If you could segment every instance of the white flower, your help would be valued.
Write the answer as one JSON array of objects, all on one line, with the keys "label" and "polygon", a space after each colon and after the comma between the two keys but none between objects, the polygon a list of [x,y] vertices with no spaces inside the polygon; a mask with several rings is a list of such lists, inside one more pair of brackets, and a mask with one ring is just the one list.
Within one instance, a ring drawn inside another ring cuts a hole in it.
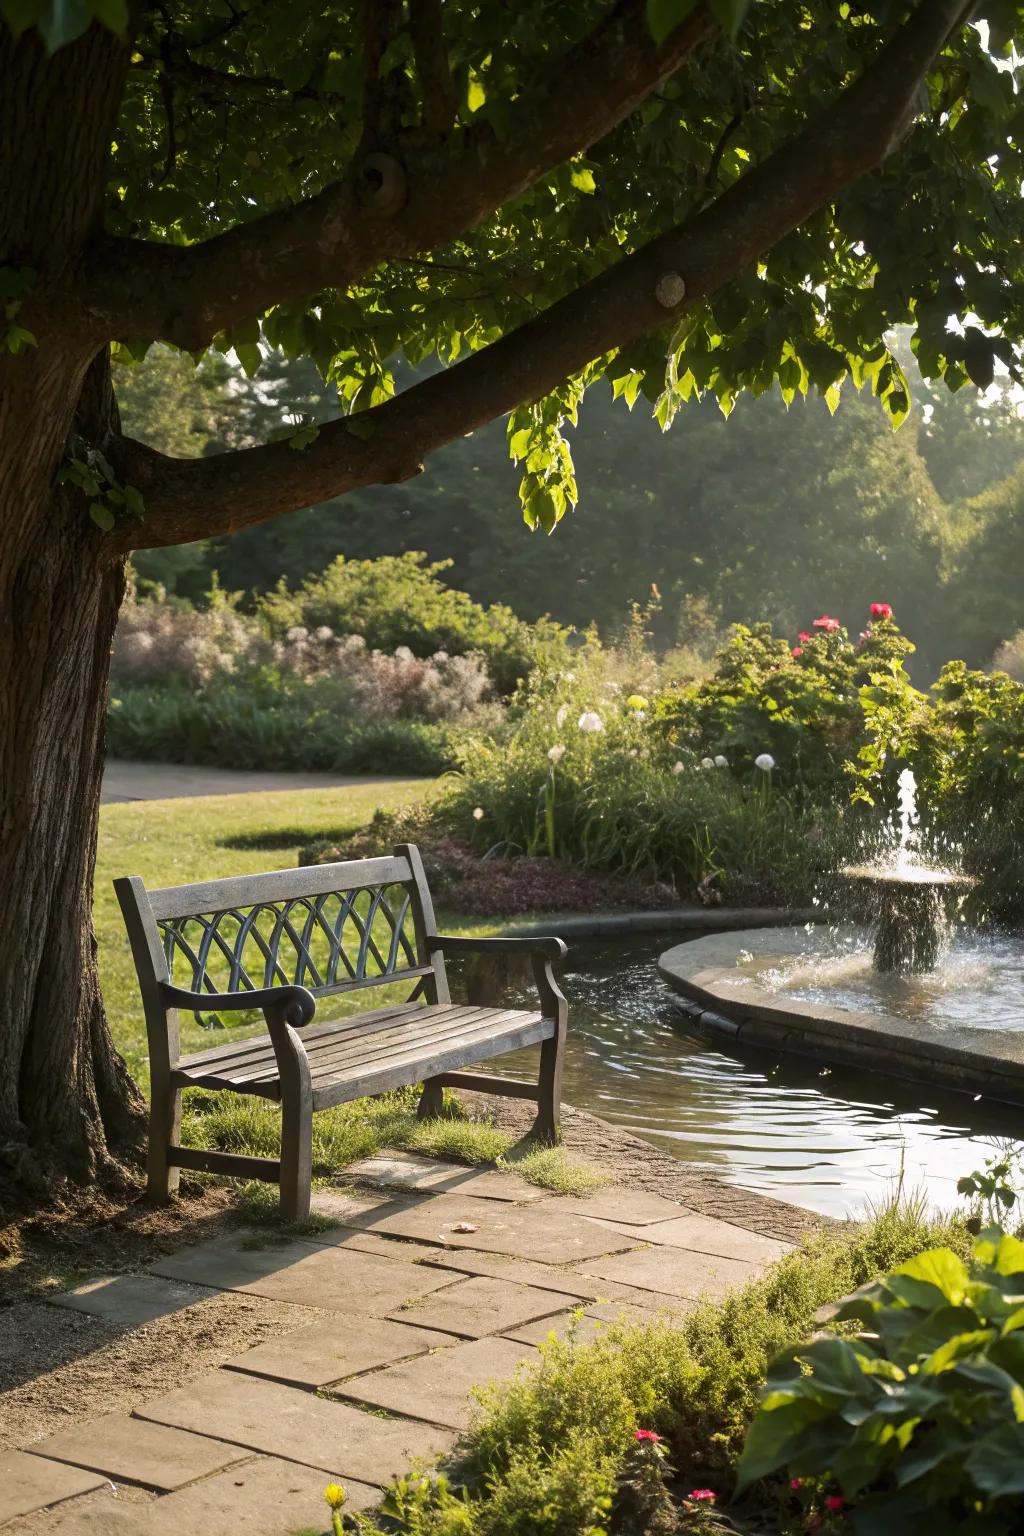
[{"label": "white flower", "polygon": [[632,717],[637,721],[644,721],[646,718],[646,711],[642,710],[635,710]]},{"label": "white flower", "polygon": [[333,631],[328,625],[322,625],[315,630],[315,637],[320,641],[325,642],[333,638]]},{"label": "white flower", "polygon": [[729,766],[727,758],[723,755],[716,755],[714,759],[714,765],[719,768],[726,768]]},{"label": "white flower", "polygon": [[601,718],[595,711],[586,711],[579,717],[578,724],[579,730],[589,734],[602,732],[604,728]]},{"label": "white flower", "polygon": [[629,750],[628,755],[632,758],[636,758],[638,755],[637,749],[634,748]]},{"label": "white flower", "polygon": [[308,638],[308,629],[300,625],[298,626],[293,626],[287,630],[285,638],[287,642],[296,643],[304,641]]},{"label": "white flower", "polygon": [[563,703],[559,708],[556,714],[556,724],[558,728],[562,727],[569,715],[570,707],[567,703]]},{"label": "white flower", "polygon": [[483,808],[479,806],[473,809],[472,815],[475,820],[482,820],[485,814]]},{"label": "white flower", "polygon": [[760,754],[755,758],[754,763],[755,767],[765,772],[769,772],[775,768],[776,764],[774,759],[769,753],[765,752]]},{"label": "white flower", "polygon": [[715,766],[715,762],[713,758],[709,757],[704,757],[701,761],[701,765],[702,769],[709,770],[713,769]]},{"label": "white flower", "polygon": [[650,749],[646,747],[641,749],[640,754],[641,759],[646,759],[650,757]]},{"label": "white flower", "polygon": [[682,761],[676,761],[671,769],[672,773],[677,775],[684,772],[684,765]]},{"label": "white flower", "polygon": [[547,756],[551,762],[557,764],[565,754],[566,749],[564,745],[556,744],[548,749]]},{"label": "white flower", "polygon": [[570,670],[565,672],[563,676],[566,681],[573,682],[576,680],[576,673]]}]

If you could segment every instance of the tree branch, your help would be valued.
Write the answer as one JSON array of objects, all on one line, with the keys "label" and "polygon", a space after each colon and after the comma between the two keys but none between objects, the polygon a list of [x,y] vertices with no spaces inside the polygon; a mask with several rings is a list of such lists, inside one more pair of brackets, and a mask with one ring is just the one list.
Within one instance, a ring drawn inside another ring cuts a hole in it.
[{"label": "tree branch", "polygon": [[409,0],[409,26],[427,123],[433,132],[443,136],[453,128],[456,115],[456,95],[450,70],[447,46],[444,35],[442,0]]},{"label": "tree branch", "polygon": [[644,0],[618,0],[603,22],[580,43],[542,70],[509,110],[507,127],[500,142],[486,121],[453,132],[443,149],[422,150],[405,168],[405,199],[400,209],[385,205],[359,154],[345,176],[314,197],[264,215],[197,244],[183,247],[113,237],[100,238],[86,265],[79,291],[98,340],[145,336],[195,351],[207,346],[213,335],[276,304],[305,299],[326,287],[345,287],[383,259],[414,255],[448,243],[473,228],[547,172],[588,147],[632,113],[716,28],[701,6],[657,48],[646,25]]},{"label": "tree branch", "polygon": [[146,519],[111,536],[117,549],[166,545],[233,531],[369,484],[403,481],[421,471],[424,456],[526,401],[539,398],[589,362],[675,320],[687,309],[705,301],[858,178],[877,167],[903,138],[921,77],[970,6],[963,0],[925,0],[856,81],[794,137],[733,185],[714,204],[625,259],[499,341],[366,413],[329,423],[311,446],[298,453],[283,442],[205,459],[172,461],[138,444],[124,444],[124,478],[142,489],[147,505]]}]

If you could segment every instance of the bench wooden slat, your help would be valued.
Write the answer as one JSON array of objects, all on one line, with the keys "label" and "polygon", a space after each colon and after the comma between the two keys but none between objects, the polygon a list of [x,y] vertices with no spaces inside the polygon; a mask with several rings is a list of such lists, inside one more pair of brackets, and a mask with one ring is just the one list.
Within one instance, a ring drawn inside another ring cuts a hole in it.
[{"label": "bench wooden slat", "polygon": [[496,1037],[529,1021],[532,1028],[541,1016],[520,1011],[506,1011],[496,1016],[481,1016],[474,1010],[461,1019],[434,1020],[404,1035],[394,1035],[383,1041],[374,1037],[340,1057],[310,1059],[311,1076],[314,1082],[332,1077],[345,1077],[368,1062],[417,1055],[449,1039],[460,1039],[468,1043],[480,1036]]},{"label": "bench wooden slat", "polygon": [[[306,1052],[311,1066],[328,1052],[358,1050],[360,1041],[368,1037],[376,1041],[393,1033],[403,1034],[414,1026],[420,1015],[429,1011],[413,1006],[393,1018],[383,1020],[378,1027],[371,1025],[369,1029],[351,1027],[348,1021],[339,1021],[333,1028],[327,1027],[317,1040],[306,1045]],[[269,1040],[265,1040],[243,1060],[217,1064],[217,1073],[239,1084],[277,1076],[276,1058]],[[430,1010],[431,1014],[460,1015],[470,1010],[454,1007]],[[199,1062],[200,1071],[205,1069],[205,1063]]]},{"label": "bench wooden slat", "polygon": [[344,1078],[314,1087],[314,1108],[325,1108],[365,1095],[385,1092],[436,1077],[462,1064],[480,1062],[522,1047],[539,1043],[552,1037],[555,1025],[537,1014],[532,1021],[509,1033],[485,1036],[473,1044],[457,1037],[428,1057],[419,1056],[381,1066],[366,1065]]},{"label": "bench wooden slat", "polygon": [[[302,1042],[308,1051],[316,1048],[317,1042],[325,1037],[336,1038],[342,1030],[354,1032],[373,1028],[376,1023],[394,1017],[406,1017],[422,1010],[422,1005],[406,1002],[310,1026],[301,1031]],[[235,1060],[264,1052],[270,1045],[269,1038],[265,1031],[261,1035],[250,1036],[183,1057],[175,1065],[181,1068],[190,1068],[197,1064],[229,1065]]]},{"label": "bench wooden slat", "polygon": [[341,863],[297,867],[182,886],[149,890],[148,895],[153,917],[158,921],[187,917],[267,903],[328,894],[339,891],[409,883],[413,878],[409,861],[403,857],[389,856]]}]

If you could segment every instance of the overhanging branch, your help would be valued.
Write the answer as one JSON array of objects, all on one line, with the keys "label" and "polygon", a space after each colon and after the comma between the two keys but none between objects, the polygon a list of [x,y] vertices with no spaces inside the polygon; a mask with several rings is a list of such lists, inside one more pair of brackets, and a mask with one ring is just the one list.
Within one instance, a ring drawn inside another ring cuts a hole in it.
[{"label": "overhanging branch", "polygon": [[345,287],[380,262],[442,246],[463,235],[541,177],[610,132],[668,78],[716,27],[704,7],[699,7],[660,45],[655,47],[646,25],[644,0],[617,0],[602,23],[585,39],[542,70],[510,108],[500,142],[486,121],[452,132],[444,144],[408,157],[405,206],[380,210],[362,184],[359,157],[344,176],[316,196],[262,216],[195,245],[181,247],[131,239],[101,238],[92,252],[78,290],[98,339],[146,337],[198,351],[217,333],[276,304],[305,299],[326,287]]},{"label": "overhanging branch", "polygon": [[125,478],[142,488],[148,506],[146,521],[113,537],[120,549],[178,543],[239,529],[362,486],[405,480],[420,471],[425,455],[529,400],[538,398],[591,361],[677,319],[689,307],[706,300],[862,175],[876,168],[903,136],[920,80],[951,31],[970,9],[962,0],[925,0],[859,78],[802,130],[698,215],[625,259],[498,342],[368,412],[328,424],[310,447],[298,453],[281,443],[199,460],[170,460],[136,444],[125,444]]}]

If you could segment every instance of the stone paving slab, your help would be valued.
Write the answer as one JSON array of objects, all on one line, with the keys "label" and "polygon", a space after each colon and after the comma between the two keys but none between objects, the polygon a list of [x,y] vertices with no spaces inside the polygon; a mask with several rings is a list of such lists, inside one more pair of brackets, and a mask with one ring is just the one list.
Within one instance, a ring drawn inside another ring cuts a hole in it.
[{"label": "stone paving slab", "polygon": [[522,1362],[536,1357],[533,1348],[501,1338],[486,1338],[455,1345],[447,1350],[348,1381],[334,1389],[334,1393],[375,1406],[406,1413],[452,1429],[463,1429],[470,1423],[477,1405],[471,1389],[488,1382],[509,1379]]},{"label": "stone paving slab", "polygon": [[118,1481],[135,1483],[157,1491],[168,1492],[246,1458],[249,1453],[215,1439],[116,1413],[32,1445],[31,1452],[84,1468]]},{"label": "stone paving slab", "polygon": [[315,1203],[316,1209],[348,1225],[379,1233],[412,1238],[449,1247],[468,1247],[484,1251],[526,1255],[543,1262],[572,1263],[627,1248],[630,1241],[583,1218],[547,1209],[546,1202],[523,1207],[470,1197],[442,1194],[413,1203],[382,1200],[370,1205],[359,1197],[321,1192]]},{"label": "stone paving slab", "polygon": [[442,1291],[421,1298],[402,1311],[401,1318],[420,1327],[438,1329],[468,1338],[478,1338],[488,1334],[498,1333],[535,1318],[552,1314],[558,1311],[563,1299],[556,1293],[489,1277],[473,1277],[456,1282]]},{"label": "stone paving slab", "polygon": [[545,1202],[545,1211],[555,1210],[590,1218],[598,1218],[628,1226],[644,1227],[690,1214],[687,1208],[661,1195],[642,1190],[612,1186],[582,1197],[556,1196]]},{"label": "stone paving slab", "polygon": [[18,1451],[0,1453],[0,1524],[39,1509],[43,1509],[102,1485],[106,1480],[95,1473]]},{"label": "stone paving slab", "polygon": [[536,1345],[547,1341],[552,1334],[559,1340],[571,1335],[575,1342],[584,1343],[607,1331],[609,1325],[618,1324],[627,1327],[650,1324],[661,1319],[671,1320],[671,1315],[658,1309],[642,1307],[632,1303],[605,1303],[564,1312],[504,1330],[501,1336],[520,1343]]},{"label": "stone paving slab", "polygon": [[545,1199],[547,1192],[513,1173],[491,1168],[477,1168],[404,1153],[375,1156],[345,1168],[345,1177],[378,1187],[412,1191],[449,1192],[508,1202],[533,1202]]},{"label": "stone paving slab", "polygon": [[226,1363],[227,1368],[314,1390],[341,1379],[400,1361],[451,1343],[450,1335],[400,1322],[354,1315],[326,1327],[319,1321],[282,1337],[269,1340]]},{"label": "stone paving slab", "polygon": [[663,1246],[646,1248],[595,1260],[586,1266],[586,1271],[604,1279],[674,1296],[695,1299],[699,1296],[720,1299],[731,1289],[741,1286],[758,1277],[764,1268],[762,1264],[743,1261]]},{"label": "stone paving slab", "polygon": [[426,1265],[461,1274],[485,1275],[547,1290],[579,1300],[610,1299],[631,1290],[570,1268],[544,1264],[506,1254],[477,1252],[471,1249],[461,1249],[450,1252],[434,1248],[423,1261]]},{"label": "stone paving slab", "polygon": [[140,1417],[200,1433],[214,1432],[226,1441],[302,1463],[380,1486],[405,1470],[413,1458],[433,1458],[449,1448],[451,1436],[408,1419],[379,1419],[337,1401],[328,1401],[312,1393],[233,1371],[217,1370],[197,1379],[189,1386],[150,1402],[135,1411]]},{"label": "stone paving slab", "polygon": [[157,1501],[145,1536],[243,1536],[282,1536],[299,1531],[326,1532],[330,1527],[330,1512],[322,1493],[331,1480],[340,1482],[348,1495],[343,1511],[353,1513],[371,1508],[381,1500],[380,1488],[335,1472],[328,1475],[323,1471],[274,1457],[262,1457],[243,1466],[186,1488]]},{"label": "stone paving slab", "polygon": [[[768,1264],[792,1251],[794,1246],[717,1219],[695,1214],[689,1214],[642,1228],[642,1240],[646,1243],[671,1246],[756,1263]],[[619,1221],[609,1222],[601,1220],[597,1224],[626,1234],[630,1229]]]},{"label": "stone paving slab", "polygon": [[197,1246],[167,1260],[158,1261],[157,1269],[204,1277],[208,1285],[264,1296],[275,1300],[349,1313],[387,1315],[405,1302],[451,1283],[451,1277],[436,1269],[412,1263],[399,1256],[386,1258],[352,1249],[302,1243],[255,1249],[242,1247],[236,1238],[226,1238]]},{"label": "stone paving slab", "polygon": [[88,1313],[112,1324],[128,1328],[134,1328],[172,1314],[207,1299],[210,1293],[193,1285],[173,1283],[168,1279],[153,1273],[100,1278],[50,1298],[51,1304]]}]

